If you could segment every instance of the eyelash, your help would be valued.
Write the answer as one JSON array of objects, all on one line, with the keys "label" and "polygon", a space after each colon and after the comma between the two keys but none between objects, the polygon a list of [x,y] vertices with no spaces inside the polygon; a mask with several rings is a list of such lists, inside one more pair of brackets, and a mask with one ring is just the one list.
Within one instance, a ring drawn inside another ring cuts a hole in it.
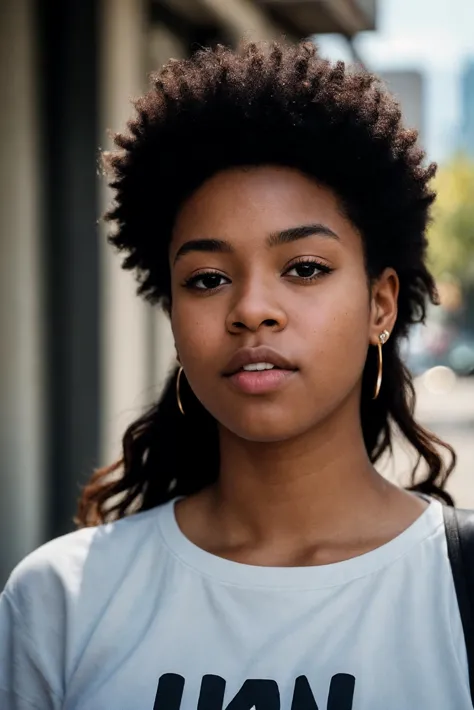
[{"label": "eyelash", "polygon": [[[306,283],[312,282],[332,272],[334,270],[327,265],[315,259],[301,258],[301,259],[292,263],[283,274],[284,275],[301,265],[311,265],[318,268],[320,272],[308,277],[300,276],[295,276],[290,278],[297,278]],[[201,288],[196,285],[198,282],[207,276],[218,276],[225,280],[225,277],[217,271],[207,270],[194,275],[185,281],[184,287],[189,289],[206,293],[211,293],[218,290],[223,284],[219,284],[218,286],[209,288]]]}]

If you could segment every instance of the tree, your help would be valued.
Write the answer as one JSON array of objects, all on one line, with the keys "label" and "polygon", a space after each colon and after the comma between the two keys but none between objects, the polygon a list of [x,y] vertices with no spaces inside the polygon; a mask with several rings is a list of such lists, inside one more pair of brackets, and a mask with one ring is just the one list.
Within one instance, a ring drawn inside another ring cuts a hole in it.
[{"label": "tree", "polygon": [[428,231],[429,249],[428,256],[430,266],[437,281],[457,280],[465,287],[474,286],[474,163],[463,155],[457,155],[447,165],[440,167],[434,182],[434,187],[438,195],[432,213],[433,220]]}]

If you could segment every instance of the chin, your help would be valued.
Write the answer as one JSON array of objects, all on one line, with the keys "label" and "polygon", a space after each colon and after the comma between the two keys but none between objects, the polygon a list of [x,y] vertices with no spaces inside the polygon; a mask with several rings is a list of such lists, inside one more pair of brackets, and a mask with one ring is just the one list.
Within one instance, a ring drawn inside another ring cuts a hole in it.
[{"label": "chin", "polygon": [[288,412],[283,416],[267,416],[252,414],[253,415],[243,414],[238,420],[234,418],[230,421],[226,416],[226,421],[221,420],[222,425],[224,426],[236,436],[247,441],[265,443],[276,443],[286,441],[299,436],[309,430],[313,426],[300,422],[295,422],[295,419],[288,417]]}]

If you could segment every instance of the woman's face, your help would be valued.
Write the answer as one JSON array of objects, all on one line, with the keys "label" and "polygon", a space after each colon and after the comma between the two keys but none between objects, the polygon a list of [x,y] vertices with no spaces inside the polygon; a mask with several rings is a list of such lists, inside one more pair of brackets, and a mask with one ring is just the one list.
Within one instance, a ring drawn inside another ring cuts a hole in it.
[{"label": "woman's face", "polygon": [[255,441],[279,441],[300,435],[317,426],[351,399],[359,399],[361,378],[369,346],[386,327],[390,332],[395,320],[398,283],[395,273],[387,270],[371,295],[367,281],[361,237],[353,225],[344,215],[333,193],[296,170],[269,166],[231,169],[214,175],[186,201],[177,217],[170,247],[172,283],[171,320],[177,351],[189,384],[202,404],[223,426],[240,437]]}]

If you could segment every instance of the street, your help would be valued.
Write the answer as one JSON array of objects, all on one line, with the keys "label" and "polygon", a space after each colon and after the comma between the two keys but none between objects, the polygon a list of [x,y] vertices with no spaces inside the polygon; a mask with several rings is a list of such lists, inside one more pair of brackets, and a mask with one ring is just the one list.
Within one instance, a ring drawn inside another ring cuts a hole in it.
[{"label": "street", "polygon": [[[474,509],[474,377],[466,378],[455,378],[452,372],[440,369],[416,380],[417,401],[416,414],[417,421],[432,431],[453,447],[458,457],[457,466],[451,475],[446,488],[454,498],[457,507],[465,507]],[[416,459],[408,452],[405,444],[401,445],[399,440],[394,448],[394,461],[388,464],[386,459],[378,468],[386,475],[402,484],[407,480],[407,472],[411,463]]]}]

